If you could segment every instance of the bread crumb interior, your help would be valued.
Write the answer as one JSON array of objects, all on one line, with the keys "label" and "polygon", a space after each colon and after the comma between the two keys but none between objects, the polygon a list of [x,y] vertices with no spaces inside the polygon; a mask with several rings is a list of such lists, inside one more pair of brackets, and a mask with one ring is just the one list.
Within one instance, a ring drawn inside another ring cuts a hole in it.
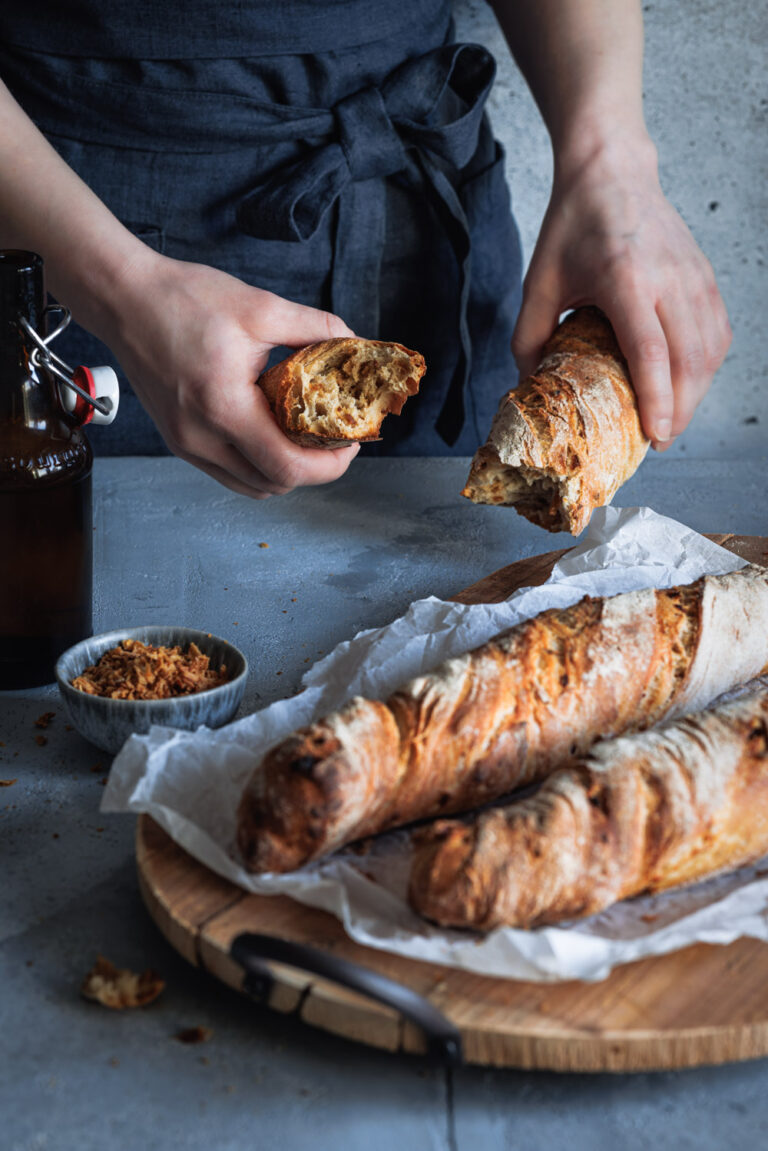
[{"label": "bread crumb interior", "polygon": [[522,466],[510,466],[497,461],[486,460],[464,493],[476,502],[516,507],[517,511],[536,525],[552,530],[568,530],[568,521],[563,502],[565,493],[563,481],[543,470]]},{"label": "bread crumb interior", "polygon": [[413,377],[411,359],[407,353],[394,345],[359,345],[352,349],[335,347],[303,367],[303,386],[296,398],[296,415],[301,429],[330,437],[361,438],[376,436],[382,419],[390,411],[399,411],[406,397],[417,389],[418,381]]}]

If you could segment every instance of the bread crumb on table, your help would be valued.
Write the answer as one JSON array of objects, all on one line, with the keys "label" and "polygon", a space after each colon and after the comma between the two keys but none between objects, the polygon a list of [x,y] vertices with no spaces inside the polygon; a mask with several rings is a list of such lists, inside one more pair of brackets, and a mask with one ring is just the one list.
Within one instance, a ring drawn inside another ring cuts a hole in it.
[{"label": "bread crumb on table", "polygon": [[197,1044],[207,1042],[213,1036],[213,1029],[204,1026],[199,1025],[183,1029],[173,1036],[178,1041],[185,1044]]},{"label": "bread crumb on table", "polygon": [[150,968],[139,974],[127,969],[118,969],[113,963],[102,956],[98,956],[95,965],[86,976],[81,986],[81,994],[86,998],[112,1009],[134,1008],[146,1005],[158,997],[165,987],[165,981]]}]

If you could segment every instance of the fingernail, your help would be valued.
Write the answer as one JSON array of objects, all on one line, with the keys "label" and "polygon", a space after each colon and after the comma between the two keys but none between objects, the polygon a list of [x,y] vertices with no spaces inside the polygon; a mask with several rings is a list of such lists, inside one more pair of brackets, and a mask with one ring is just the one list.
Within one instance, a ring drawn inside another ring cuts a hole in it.
[{"label": "fingernail", "polygon": [[660,441],[665,441],[669,439],[671,434],[671,420],[667,418],[663,418],[657,421],[655,434],[654,438]]}]

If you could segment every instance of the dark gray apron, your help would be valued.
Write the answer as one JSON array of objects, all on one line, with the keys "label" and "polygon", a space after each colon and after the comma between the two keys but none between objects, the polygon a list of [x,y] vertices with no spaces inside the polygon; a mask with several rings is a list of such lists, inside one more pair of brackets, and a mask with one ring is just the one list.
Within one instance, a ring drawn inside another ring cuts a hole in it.
[{"label": "dark gray apron", "polygon": [[[202,0],[184,6],[82,0],[77,9],[99,8],[99,19],[63,20],[66,5],[29,0],[22,12],[0,15],[0,72],[17,98],[65,159],[123,222],[154,248],[175,258],[209,264],[292,300],[336,312],[361,336],[397,340],[423,352],[429,365],[420,395],[384,424],[384,441],[363,449],[370,454],[470,454],[485,437],[500,396],[516,381],[509,341],[520,300],[521,252],[503,173],[503,157],[482,113],[495,65],[484,47],[451,43],[450,7],[441,0],[389,5],[366,0],[320,4],[312,0],[218,6]],[[122,409],[116,425],[90,433],[100,454],[156,454],[167,449],[124,379]],[[69,362],[115,363],[104,346],[75,325],[55,346]]]}]

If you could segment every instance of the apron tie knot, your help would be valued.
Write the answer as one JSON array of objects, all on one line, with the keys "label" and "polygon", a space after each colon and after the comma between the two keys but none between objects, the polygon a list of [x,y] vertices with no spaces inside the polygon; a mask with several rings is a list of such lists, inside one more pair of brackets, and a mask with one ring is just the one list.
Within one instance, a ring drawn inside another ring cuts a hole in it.
[{"label": "apron tie knot", "polygon": [[388,114],[381,91],[376,88],[367,88],[338,102],[333,109],[338,127],[339,142],[347,163],[352,180],[359,182],[370,179],[386,177],[399,171],[406,165],[406,156],[402,142]]},{"label": "apron tie knot", "polygon": [[[386,77],[379,88],[370,87],[343,99],[330,110],[297,110],[296,119],[313,130],[303,137],[311,146],[300,159],[277,170],[267,181],[253,189],[238,207],[237,219],[242,231],[261,239],[305,242],[312,237],[334,205],[339,210],[331,277],[331,306],[356,333],[375,338],[379,333],[379,283],[386,222],[386,189],[384,178],[401,172],[430,198],[452,246],[459,270],[457,313],[446,329],[457,332],[456,366],[435,428],[448,444],[456,442],[464,420],[464,391],[471,369],[471,343],[467,318],[471,265],[469,226],[455,184],[455,174],[469,162],[477,147],[484,106],[495,75],[495,62],[484,46],[452,43],[406,61]],[[292,130],[289,117],[283,125],[287,134]]]}]

